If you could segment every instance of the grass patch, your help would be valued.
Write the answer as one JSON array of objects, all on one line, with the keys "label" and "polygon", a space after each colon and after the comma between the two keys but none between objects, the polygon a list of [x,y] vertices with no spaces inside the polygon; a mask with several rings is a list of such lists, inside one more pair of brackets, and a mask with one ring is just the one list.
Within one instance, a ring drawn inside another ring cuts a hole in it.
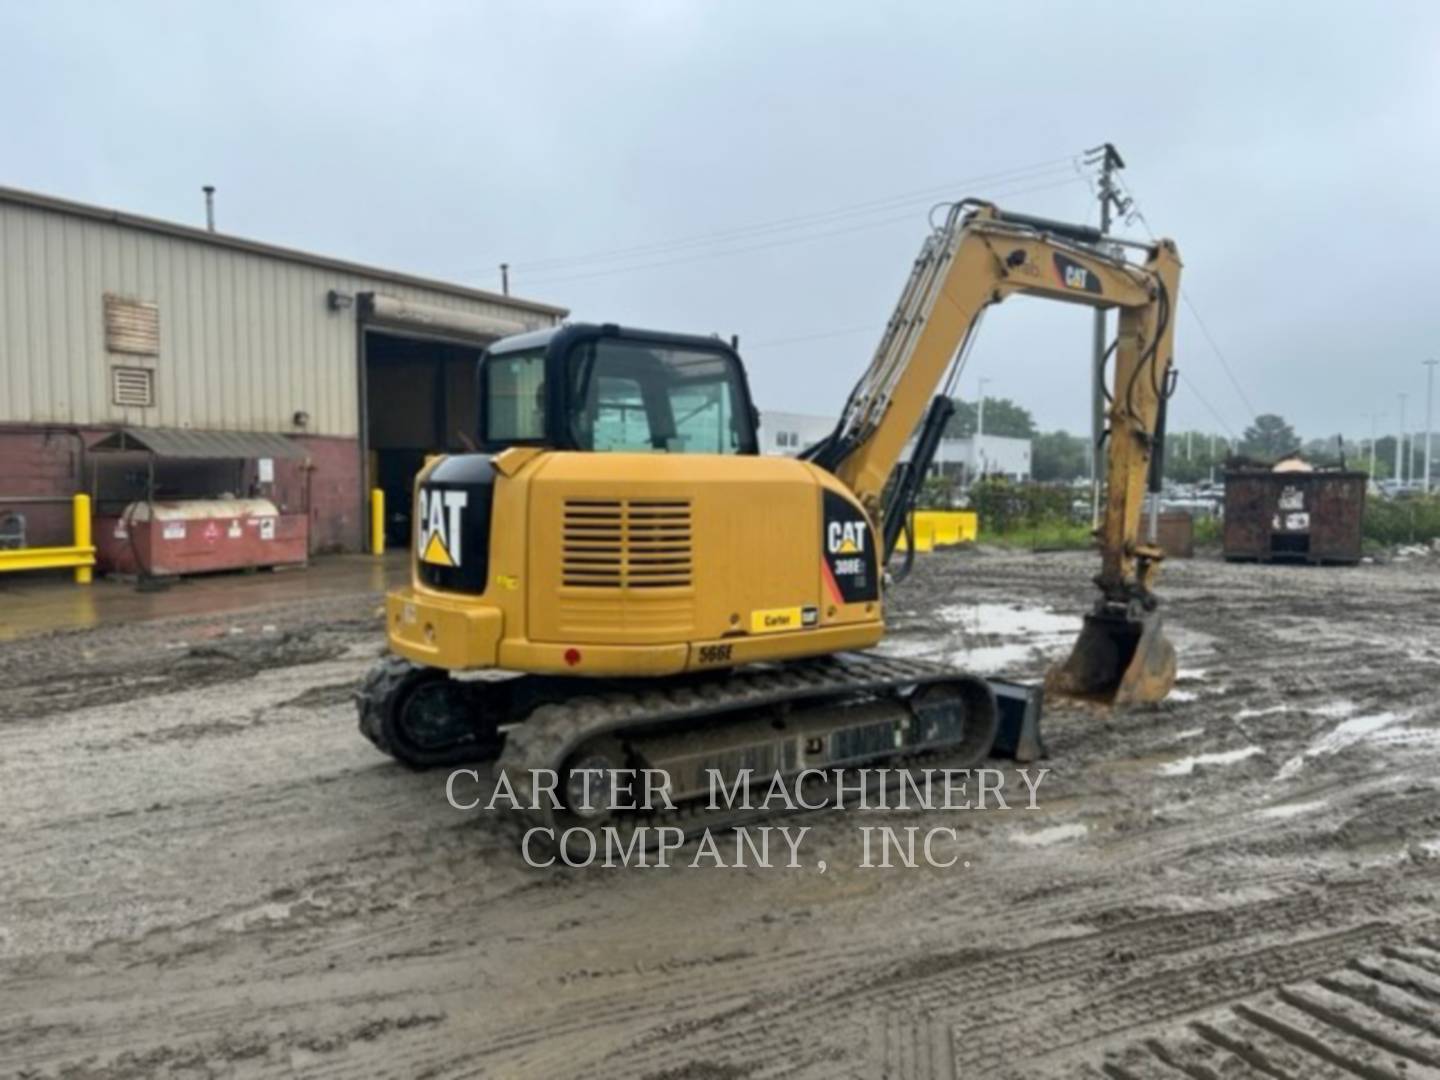
[{"label": "grass patch", "polygon": [[1033,524],[1014,524],[1002,531],[988,532],[981,528],[978,538],[979,543],[1017,550],[1081,550],[1093,548],[1095,543],[1089,524],[1051,521],[1043,521]]}]

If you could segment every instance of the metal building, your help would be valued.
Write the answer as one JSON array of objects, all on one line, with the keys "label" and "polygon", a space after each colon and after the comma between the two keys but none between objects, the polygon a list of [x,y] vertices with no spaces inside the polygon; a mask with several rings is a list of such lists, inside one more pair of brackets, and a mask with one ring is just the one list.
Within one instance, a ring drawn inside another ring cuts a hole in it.
[{"label": "metal building", "polygon": [[25,505],[29,544],[62,543],[69,519],[66,507],[45,508],[44,499],[87,489],[90,446],[121,428],[285,435],[304,449],[297,461],[280,460],[239,479],[269,498],[308,507],[312,550],[357,550],[364,544],[367,490],[382,487],[392,507],[408,507],[409,480],[427,453],[461,448],[475,412],[473,367],[480,348],[500,335],[556,324],[566,309],[13,189],[0,188],[0,511]]},{"label": "metal building", "polygon": [[[981,436],[945,437],[940,440],[932,467],[936,475],[958,476],[967,481],[975,476],[1004,476],[1017,481],[1029,480],[1031,473],[1031,440],[986,434]],[[838,418],[830,416],[761,410],[759,433],[761,453],[771,455],[793,456],[833,432]],[[908,461],[914,448],[913,436],[902,452],[901,460]]]}]

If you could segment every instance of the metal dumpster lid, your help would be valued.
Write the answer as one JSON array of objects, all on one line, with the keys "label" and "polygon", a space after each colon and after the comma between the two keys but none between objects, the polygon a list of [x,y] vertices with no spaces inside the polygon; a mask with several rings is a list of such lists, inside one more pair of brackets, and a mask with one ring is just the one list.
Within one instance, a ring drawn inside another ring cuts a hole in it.
[{"label": "metal dumpster lid", "polygon": [[286,436],[274,433],[229,432],[146,427],[142,428],[122,428],[92,445],[90,449],[97,452],[148,451],[158,457],[174,459],[207,459],[304,458],[308,456],[304,448]]}]

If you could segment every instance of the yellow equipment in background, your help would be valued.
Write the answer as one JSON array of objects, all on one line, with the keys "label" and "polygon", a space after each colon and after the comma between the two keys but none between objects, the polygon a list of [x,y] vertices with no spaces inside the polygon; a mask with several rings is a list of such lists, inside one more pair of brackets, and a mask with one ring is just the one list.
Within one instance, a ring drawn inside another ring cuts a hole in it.
[{"label": "yellow equipment in background", "polygon": [[[916,552],[929,552],[936,548],[975,542],[978,538],[978,515],[973,511],[915,511],[912,516]],[[902,531],[897,540],[897,550],[907,550],[906,534]]]},{"label": "yellow equipment in background", "polygon": [[[1158,241],[1134,264],[1100,246],[1096,231],[1013,214],[967,199],[928,236],[879,346],[831,435],[796,459],[758,456],[755,411],[738,355],[720,339],[576,324],[501,340],[481,360],[479,452],[436,459],[416,479],[414,576],[386,600],[391,658],[372,671],[360,700],[362,730],[382,749],[415,766],[504,753],[502,766],[555,769],[569,784],[590,769],[665,768],[683,797],[707,768],[734,769],[741,761],[787,773],[944,751],[979,760],[995,738],[996,704],[985,680],[932,665],[857,655],[884,635],[882,576],[953,406],[949,394],[983,310],[1015,293],[1119,310],[1119,336],[1114,350],[1099,602],[1055,687],[1126,701],[1157,700],[1173,682],[1174,654],[1160,635],[1151,588],[1161,552],[1140,539],[1141,506],[1168,380],[1180,262],[1171,241]],[[963,539],[960,520],[919,515],[922,536]],[[911,462],[896,470],[903,446],[919,430]],[[567,786],[562,802],[579,817],[578,792]],[[498,670],[510,679],[470,677]]]}]

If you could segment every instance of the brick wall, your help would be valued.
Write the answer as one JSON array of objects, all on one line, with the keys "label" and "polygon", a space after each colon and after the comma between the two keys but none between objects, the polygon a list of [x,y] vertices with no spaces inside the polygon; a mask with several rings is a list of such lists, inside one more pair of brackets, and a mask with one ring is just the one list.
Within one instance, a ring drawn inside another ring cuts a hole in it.
[{"label": "brick wall", "polygon": [[[308,470],[303,460],[276,459],[274,485],[259,488],[253,463],[240,475],[225,467],[181,466],[192,474],[214,472],[214,482],[235,494],[269,497],[283,510],[294,512],[310,505],[310,552],[360,551],[366,531],[360,492],[360,456],[358,440],[328,437],[295,436],[311,457]],[[89,465],[83,478],[79,476],[80,438],[89,446],[110,433],[105,428],[86,429],[77,434],[64,430],[38,426],[0,428],[0,514],[10,511],[25,514],[27,546],[65,545],[71,542],[71,509],[69,504],[6,504],[6,497],[67,495],[92,487]],[[123,484],[117,488],[111,475],[106,482],[107,493],[125,489]],[[127,471],[135,471],[134,458]]]},{"label": "brick wall", "polygon": [[[361,503],[361,458],[358,440],[326,437],[297,437],[293,440],[304,446],[309,454],[312,468],[309,495],[311,539],[311,552],[361,551],[368,528]],[[300,463],[276,462],[277,487],[283,476],[289,486],[303,482],[303,467]]]},{"label": "brick wall", "polygon": [[36,428],[29,429],[0,429],[0,516],[12,511],[25,517],[27,546],[63,546],[72,542],[72,510],[69,504],[39,504],[4,501],[19,496],[70,496],[78,490],[78,469],[81,451],[80,436],[62,429]]}]

